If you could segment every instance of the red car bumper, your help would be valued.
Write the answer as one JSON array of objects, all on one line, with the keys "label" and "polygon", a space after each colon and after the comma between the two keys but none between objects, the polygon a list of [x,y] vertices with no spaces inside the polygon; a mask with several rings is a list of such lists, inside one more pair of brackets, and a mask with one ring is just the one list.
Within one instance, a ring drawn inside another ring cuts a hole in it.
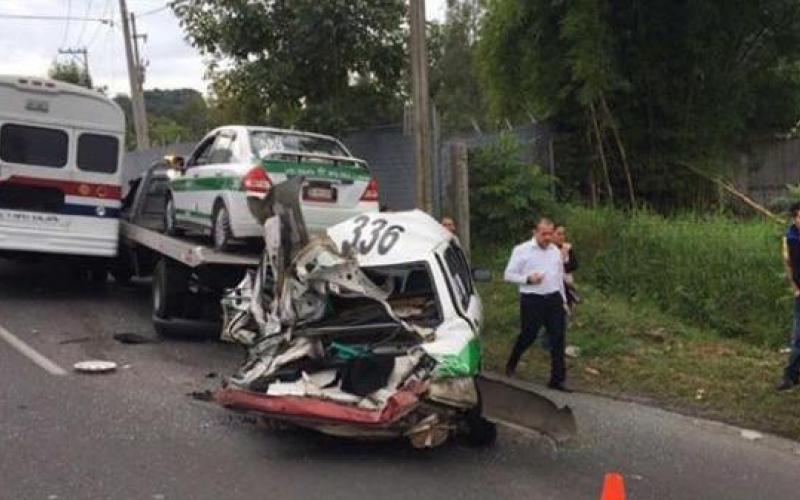
[{"label": "red car bumper", "polygon": [[419,405],[420,396],[427,388],[423,383],[410,388],[398,391],[390,397],[382,408],[374,410],[360,408],[350,405],[309,397],[287,396],[273,396],[230,387],[221,389],[215,393],[214,398],[220,405],[233,409],[259,413],[281,419],[301,421],[333,425],[354,425],[378,428],[384,428],[390,426],[410,413]]}]

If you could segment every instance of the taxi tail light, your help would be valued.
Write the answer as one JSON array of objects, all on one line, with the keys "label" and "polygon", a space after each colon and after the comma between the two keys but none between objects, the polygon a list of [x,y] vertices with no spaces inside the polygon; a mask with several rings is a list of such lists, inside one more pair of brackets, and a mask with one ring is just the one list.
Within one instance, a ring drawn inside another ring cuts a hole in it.
[{"label": "taxi tail light", "polygon": [[376,202],[378,201],[379,189],[377,181],[375,178],[371,178],[361,198],[361,201],[367,201]]},{"label": "taxi tail light", "polygon": [[256,165],[245,176],[242,181],[242,188],[246,191],[253,193],[266,195],[273,184],[268,172],[261,166]]}]

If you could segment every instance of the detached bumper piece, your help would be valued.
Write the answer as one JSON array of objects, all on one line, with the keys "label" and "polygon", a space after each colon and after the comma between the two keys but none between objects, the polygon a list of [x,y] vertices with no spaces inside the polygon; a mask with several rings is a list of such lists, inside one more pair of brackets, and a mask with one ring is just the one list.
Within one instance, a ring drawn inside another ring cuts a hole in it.
[{"label": "detached bumper piece", "polygon": [[292,396],[274,396],[230,387],[221,389],[215,393],[214,399],[224,407],[241,411],[254,412],[267,416],[273,416],[285,420],[293,420],[299,423],[311,424],[361,426],[379,428],[391,427],[416,409],[420,403],[420,395],[426,391],[425,384],[420,384],[410,389],[399,390],[390,396],[381,408],[373,410],[316,398]]}]

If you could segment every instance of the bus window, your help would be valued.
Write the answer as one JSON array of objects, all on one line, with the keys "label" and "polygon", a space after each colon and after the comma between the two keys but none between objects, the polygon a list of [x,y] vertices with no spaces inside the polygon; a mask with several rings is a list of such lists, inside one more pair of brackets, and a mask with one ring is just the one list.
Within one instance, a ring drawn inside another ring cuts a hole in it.
[{"label": "bus window", "polygon": [[64,131],[48,128],[13,124],[4,124],[0,129],[0,160],[11,163],[60,168],[66,165],[68,154],[68,136]]},{"label": "bus window", "polygon": [[86,133],[79,135],[77,153],[77,165],[80,170],[93,172],[108,173],[115,173],[117,169],[119,141],[116,137],[105,135]]}]

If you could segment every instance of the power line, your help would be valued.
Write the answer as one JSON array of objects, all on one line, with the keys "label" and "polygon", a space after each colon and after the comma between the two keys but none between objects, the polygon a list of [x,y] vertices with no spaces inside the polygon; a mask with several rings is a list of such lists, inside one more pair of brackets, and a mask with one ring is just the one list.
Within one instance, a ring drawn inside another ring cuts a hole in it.
[{"label": "power line", "polygon": [[[86,47],[92,47],[99,33],[102,24],[98,24],[95,29],[95,30],[88,43]],[[108,12],[110,4],[110,0],[106,0],[105,4],[102,11],[101,16],[104,18],[109,15]],[[113,17],[114,16],[108,16]]]},{"label": "power line", "polygon": [[65,46],[69,30],[70,21],[71,15],[71,9],[72,1],[68,0],[67,12],[65,28],[61,46]]},{"label": "power line", "polygon": [[145,12],[141,14],[136,14],[139,18],[155,14],[160,12],[170,7],[169,3],[165,5]]},{"label": "power line", "polygon": [[[84,35],[86,30],[87,22],[83,20],[81,24],[81,29],[79,33],[78,38],[75,45],[80,46]],[[83,17],[88,17],[92,6],[93,0],[88,0],[86,9]]]},{"label": "power line", "polygon": [[64,16],[33,15],[2,14],[0,14],[0,19],[10,19],[33,20],[59,21],[70,20],[86,21],[99,22],[103,24],[112,25],[114,24],[113,19],[107,18],[86,17]]}]

